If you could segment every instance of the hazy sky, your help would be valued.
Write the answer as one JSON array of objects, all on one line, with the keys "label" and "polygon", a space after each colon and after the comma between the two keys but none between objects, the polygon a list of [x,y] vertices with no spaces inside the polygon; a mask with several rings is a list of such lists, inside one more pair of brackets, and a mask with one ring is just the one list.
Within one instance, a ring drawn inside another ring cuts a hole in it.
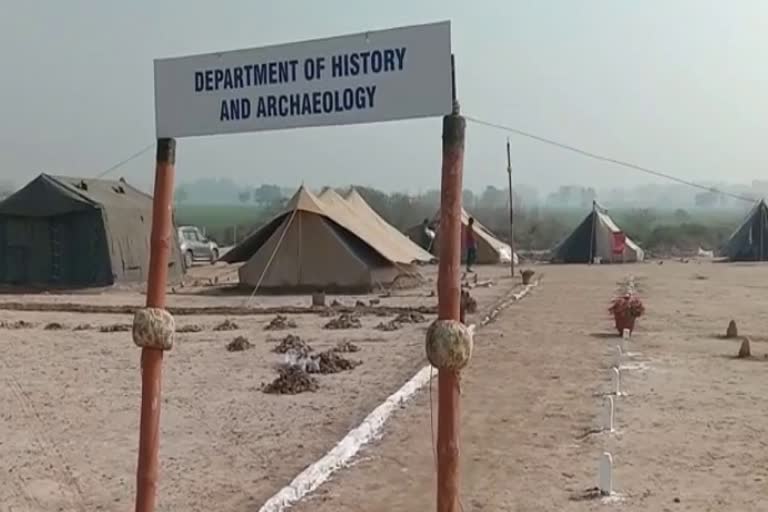
[{"label": "hazy sky", "polygon": [[[505,124],[695,180],[748,181],[765,175],[768,122],[768,3],[764,0],[479,0],[475,2],[439,0],[369,2],[346,0],[130,1],[78,0],[2,0],[0,23],[0,180],[9,179],[19,185],[41,172],[91,176],[154,141],[153,58],[248,47],[450,19],[460,101],[464,114]],[[427,120],[186,139],[179,141],[178,178],[183,181],[209,176],[229,177],[245,184],[276,183],[286,186],[359,183],[394,190],[418,191],[439,184],[440,120]],[[654,179],[512,136],[515,179],[547,190],[559,184],[582,183],[598,186],[645,183]],[[471,188],[505,183],[504,132],[468,124],[464,184]],[[153,154],[152,150],[114,173],[146,187],[152,180]]]}]

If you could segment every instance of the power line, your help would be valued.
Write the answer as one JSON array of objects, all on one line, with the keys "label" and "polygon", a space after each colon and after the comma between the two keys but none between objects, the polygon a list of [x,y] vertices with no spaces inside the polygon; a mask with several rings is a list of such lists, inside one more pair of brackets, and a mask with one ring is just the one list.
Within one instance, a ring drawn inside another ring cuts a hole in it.
[{"label": "power line", "polygon": [[101,178],[113,171],[135,159],[142,155],[148,151],[155,146],[155,142],[148,145],[124,159],[115,164],[96,175],[95,178]]},{"label": "power line", "polygon": [[535,140],[597,160],[610,163],[670,180],[681,184],[749,202],[754,203],[755,199],[740,195],[724,191],[679,178],[666,173],[645,167],[629,162],[606,156],[601,155],[567,144],[511,127],[478,119],[470,116],[464,116],[467,120],[477,124],[497,129]]}]

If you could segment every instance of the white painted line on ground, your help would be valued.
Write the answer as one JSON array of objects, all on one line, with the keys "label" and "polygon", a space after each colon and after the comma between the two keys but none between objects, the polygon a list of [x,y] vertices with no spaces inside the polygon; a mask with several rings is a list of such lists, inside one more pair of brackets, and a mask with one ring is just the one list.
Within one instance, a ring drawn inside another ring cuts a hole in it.
[{"label": "white painted line on ground", "polygon": [[[397,391],[389,397],[363,420],[361,424],[351,431],[330,451],[295,477],[293,481],[266,501],[258,512],[282,512],[315,490],[330,478],[333,473],[348,465],[363,446],[380,436],[383,426],[395,410],[412,397],[416,392],[429,383],[434,373],[428,364],[419,371]],[[532,283],[503,303],[507,305],[524,297],[539,283]],[[494,310],[493,316],[487,315],[481,325],[485,325],[499,313],[501,305]]]}]

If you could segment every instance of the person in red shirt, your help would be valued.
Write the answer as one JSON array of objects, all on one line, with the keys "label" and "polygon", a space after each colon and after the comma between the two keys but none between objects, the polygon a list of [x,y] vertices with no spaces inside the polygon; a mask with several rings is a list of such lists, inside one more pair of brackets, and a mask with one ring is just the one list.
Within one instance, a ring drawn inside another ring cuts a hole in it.
[{"label": "person in red shirt", "polygon": [[466,269],[467,273],[472,272],[472,268],[477,258],[477,245],[474,230],[474,218],[470,217],[465,230],[465,238],[466,262]]}]

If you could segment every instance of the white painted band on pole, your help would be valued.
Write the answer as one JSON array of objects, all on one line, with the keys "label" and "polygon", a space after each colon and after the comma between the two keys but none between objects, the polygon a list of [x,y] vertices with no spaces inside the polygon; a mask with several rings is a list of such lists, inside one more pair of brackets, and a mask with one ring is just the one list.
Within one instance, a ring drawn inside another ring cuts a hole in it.
[{"label": "white painted band on pole", "polygon": [[604,452],[601,457],[599,472],[599,486],[600,494],[604,496],[610,496],[613,492],[612,467],[612,457],[610,453]]},{"label": "white painted band on pole", "polygon": [[619,368],[612,368],[612,383],[613,393],[618,397],[621,393],[621,376]]},{"label": "white painted band on pole", "polygon": [[619,344],[615,347],[614,362],[614,367],[617,368],[621,368],[622,359],[623,353],[622,348]]},{"label": "white painted band on pole", "polygon": [[629,329],[625,328],[622,332],[622,338],[627,340],[630,339],[631,335],[631,333]]}]

